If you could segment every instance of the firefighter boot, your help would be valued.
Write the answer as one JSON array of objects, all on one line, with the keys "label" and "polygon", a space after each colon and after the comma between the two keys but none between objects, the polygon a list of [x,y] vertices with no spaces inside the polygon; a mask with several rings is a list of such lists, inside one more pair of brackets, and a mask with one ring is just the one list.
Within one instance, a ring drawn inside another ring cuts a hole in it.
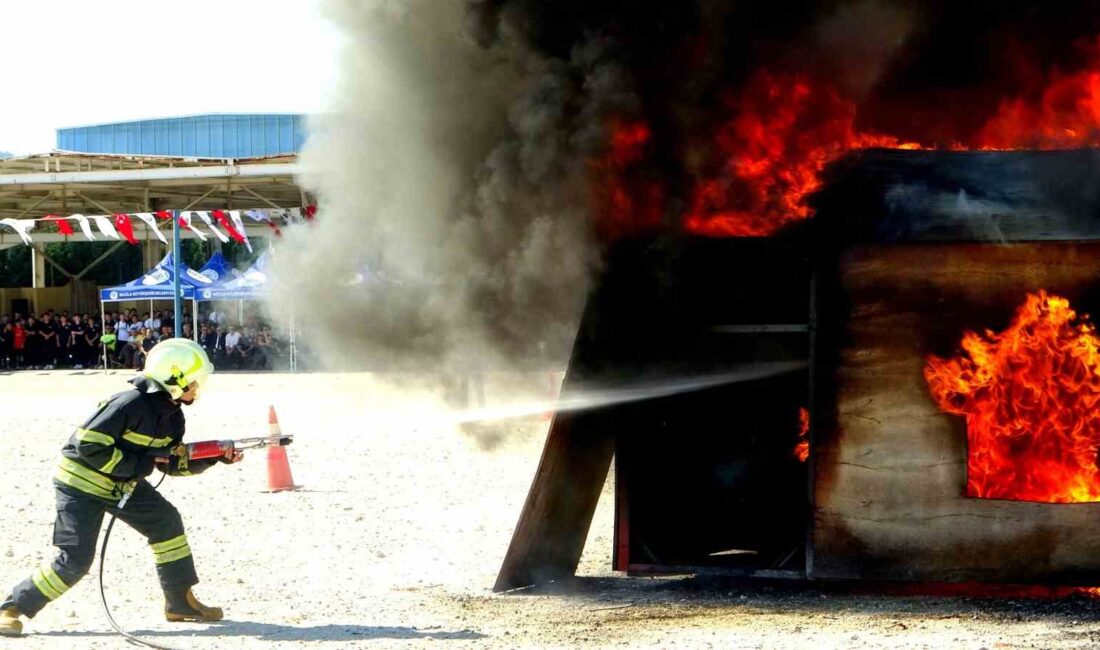
[{"label": "firefighter boot", "polygon": [[0,636],[19,636],[22,632],[22,623],[20,620],[21,613],[15,607],[11,607],[0,610]]},{"label": "firefighter boot", "polygon": [[165,617],[168,622],[209,622],[218,621],[223,618],[223,612],[221,608],[205,606],[196,599],[189,587],[184,590],[166,593]]}]

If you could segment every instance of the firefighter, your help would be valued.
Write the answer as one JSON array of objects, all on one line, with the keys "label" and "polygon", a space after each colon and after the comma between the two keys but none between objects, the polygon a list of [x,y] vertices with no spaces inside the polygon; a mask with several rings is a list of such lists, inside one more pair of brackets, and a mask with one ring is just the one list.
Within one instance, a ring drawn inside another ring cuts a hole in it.
[{"label": "firefighter", "polygon": [[150,350],[143,372],[131,380],[132,388],[101,402],[97,411],[65,443],[54,478],[57,511],[52,540],[59,552],[53,562],[34,571],[30,577],[16,585],[0,606],[0,636],[15,636],[22,633],[21,615],[32,619],[45,605],[61,596],[86,574],[93,563],[96,541],[106,511],[113,514],[147,538],[165,597],[165,614],[167,621],[215,622],[223,617],[222,609],[201,604],[191,591],[198,579],[179,512],[145,480],[155,467],[170,475],[194,475],[218,462],[235,463],[241,459],[240,452],[229,451],[221,458],[189,461],[181,442],[186,424],[181,406],[191,404],[214,367],[200,345],[188,339],[168,339]]}]

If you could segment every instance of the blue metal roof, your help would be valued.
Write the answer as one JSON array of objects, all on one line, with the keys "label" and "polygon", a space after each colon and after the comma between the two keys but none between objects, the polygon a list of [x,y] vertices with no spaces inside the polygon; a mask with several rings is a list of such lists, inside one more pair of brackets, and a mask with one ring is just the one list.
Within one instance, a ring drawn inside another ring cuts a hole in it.
[{"label": "blue metal roof", "polygon": [[228,158],[242,158],[294,153],[299,151],[306,137],[304,116],[295,114],[211,114],[205,115],[134,121],[57,129],[57,150],[86,153]]}]

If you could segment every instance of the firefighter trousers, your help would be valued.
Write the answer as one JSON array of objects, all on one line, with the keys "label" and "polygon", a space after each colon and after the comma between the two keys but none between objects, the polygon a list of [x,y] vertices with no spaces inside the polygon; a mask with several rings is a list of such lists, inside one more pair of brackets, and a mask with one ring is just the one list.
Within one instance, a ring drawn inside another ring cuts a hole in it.
[{"label": "firefighter trousers", "polygon": [[53,533],[53,543],[60,552],[51,563],[36,570],[30,577],[16,585],[0,607],[16,606],[23,615],[32,617],[51,601],[59,597],[86,575],[93,563],[99,533],[105,513],[111,513],[147,538],[154,555],[159,580],[166,593],[184,590],[198,582],[193,561],[178,511],[145,480],[139,480],[131,496],[122,509],[108,502],[66,486],[55,485],[57,512]]}]

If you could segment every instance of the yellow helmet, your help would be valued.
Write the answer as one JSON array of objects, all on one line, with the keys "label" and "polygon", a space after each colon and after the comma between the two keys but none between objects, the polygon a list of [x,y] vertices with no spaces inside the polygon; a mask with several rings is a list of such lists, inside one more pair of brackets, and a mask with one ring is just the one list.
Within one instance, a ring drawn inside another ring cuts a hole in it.
[{"label": "yellow helmet", "polygon": [[142,374],[146,377],[158,383],[167,390],[173,399],[179,399],[193,382],[201,386],[215,369],[204,349],[197,342],[183,338],[171,338],[158,343],[148,352]]}]

